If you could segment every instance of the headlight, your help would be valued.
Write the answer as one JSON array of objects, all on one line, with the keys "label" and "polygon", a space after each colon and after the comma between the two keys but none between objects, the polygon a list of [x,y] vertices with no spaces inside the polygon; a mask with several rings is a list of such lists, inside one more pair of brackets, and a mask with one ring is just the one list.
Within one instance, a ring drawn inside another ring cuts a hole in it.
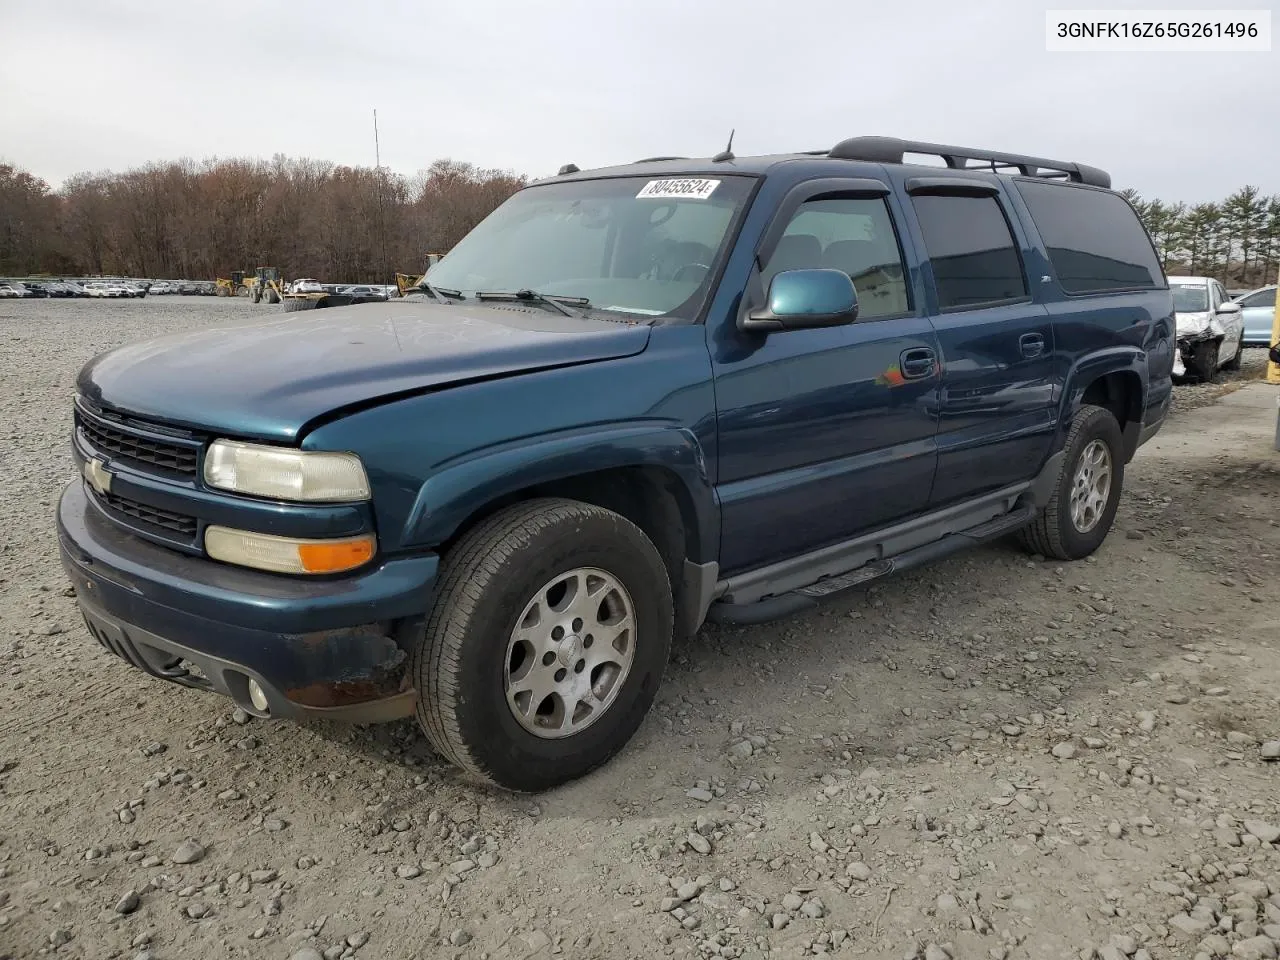
[{"label": "headlight", "polygon": [[370,498],[369,484],[362,464],[358,457],[349,453],[308,451],[219,440],[211,445],[205,457],[204,479],[210,486],[235,492],[280,500],[334,502],[365,500]]},{"label": "headlight", "polygon": [[361,566],[372,558],[376,550],[375,538],[370,534],[350,538],[318,540],[281,537],[211,525],[205,531],[205,551],[211,558],[238,565],[276,572],[295,574],[322,574],[343,572]]}]

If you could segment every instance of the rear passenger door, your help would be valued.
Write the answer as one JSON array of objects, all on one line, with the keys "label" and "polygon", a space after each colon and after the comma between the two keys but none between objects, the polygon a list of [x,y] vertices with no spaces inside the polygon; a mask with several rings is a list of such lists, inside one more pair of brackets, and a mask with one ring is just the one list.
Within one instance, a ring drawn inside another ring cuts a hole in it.
[{"label": "rear passenger door", "polygon": [[909,197],[928,278],[929,310],[941,349],[942,379],[939,406],[938,464],[930,502],[935,508],[1032,478],[1048,455],[1053,436],[1055,391],[1054,334],[1046,307],[1032,299],[1024,265],[1027,245],[1017,221],[993,179],[904,176],[903,184]]},{"label": "rear passenger door", "polygon": [[709,328],[718,412],[718,495],[722,510],[722,574],[731,575],[804,554],[925,509],[936,463],[937,342],[915,299],[899,229],[901,211],[886,185],[871,181],[822,180],[802,184],[789,192],[762,238],[742,309],[762,305],[770,281],[779,271],[832,267],[850,274],[859,298],[857,322],[842,326],[761,334],[741,331],[732,323]]}]

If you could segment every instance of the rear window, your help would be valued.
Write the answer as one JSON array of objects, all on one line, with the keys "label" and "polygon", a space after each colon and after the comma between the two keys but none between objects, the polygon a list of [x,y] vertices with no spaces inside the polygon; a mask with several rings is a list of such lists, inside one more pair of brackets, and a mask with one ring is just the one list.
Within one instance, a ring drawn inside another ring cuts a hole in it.
[{"label": "rear window", "polygon": [[1018,180],[1017,185],[1043,240],[1060,285],[1066,293],[1079,294],[1164,287],[1165,283],[1162,269],[1150,240],[1135,212],[1123,198],[1107,191]]}]

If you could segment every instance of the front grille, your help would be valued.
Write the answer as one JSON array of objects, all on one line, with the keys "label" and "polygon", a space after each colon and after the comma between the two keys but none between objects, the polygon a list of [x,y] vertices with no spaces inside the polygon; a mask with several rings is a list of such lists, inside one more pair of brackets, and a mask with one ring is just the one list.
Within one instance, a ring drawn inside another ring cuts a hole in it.
[{"label": "front grille", "polygon": [[112,458],[118,458],[156,467],[173,474],[194,478],[197,472],[198,445],[167,441],[152,434],[133,429],[123,423],[117,423],[96,415],[79,406],[75,412],[76,425],[89,445]]},{"label": "front grille", "polygon": [[110,511],[170,533],[175,533],[187,541],[194,541],[197,530],[197,520],[193,517],[162,509],[111,493],[99,494],[94,492],[100,503]]}]

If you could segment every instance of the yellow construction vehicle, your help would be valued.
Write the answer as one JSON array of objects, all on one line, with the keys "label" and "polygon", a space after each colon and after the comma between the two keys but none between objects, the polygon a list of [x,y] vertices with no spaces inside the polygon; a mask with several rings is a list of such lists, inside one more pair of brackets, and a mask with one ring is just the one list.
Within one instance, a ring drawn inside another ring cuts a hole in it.
[{"label": "yellow construction vehicle", "polygon": [[395,280],[399,294],[402,298],[408,290],[420,284],[431,267],[440,260],[443,254],[437,253],[428,253],[426,257],[426,267],[423,274],[415,276],[400,273],[396,273]]},{"label": "yellow construction vehicle", "polygon": [[264,301],[271,304],[280,303],[284,290],[284,282],[278,269],[274,267],[258,267],[254,277],[250,278],[250,296],[255,304]]},{"label": "yellow construction vehicle", "polygon": [[220,278],[216,279],[215,284],[216,288],[215,292],[218,297],[246,295],[250,292],[245,282],[245,271],[233,271],[230,279]]}]

